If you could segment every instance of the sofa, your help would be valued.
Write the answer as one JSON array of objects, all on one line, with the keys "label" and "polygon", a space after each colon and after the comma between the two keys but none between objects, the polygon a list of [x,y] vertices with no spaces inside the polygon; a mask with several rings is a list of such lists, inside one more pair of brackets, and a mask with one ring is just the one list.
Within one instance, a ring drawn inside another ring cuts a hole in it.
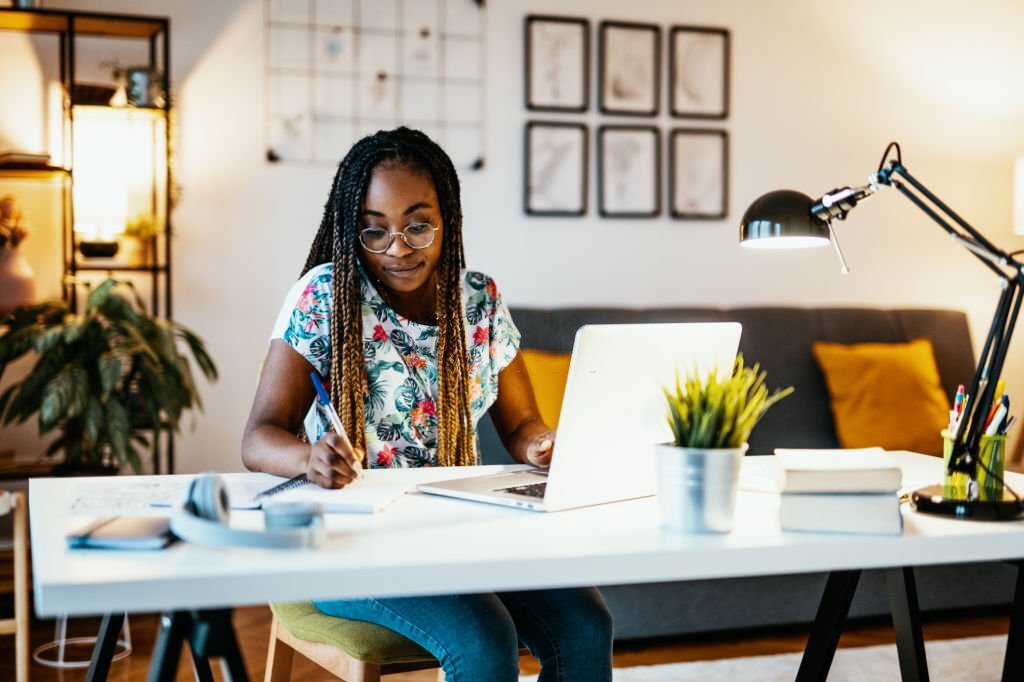
[{"label": "sofa", "polygon": [[[872,308],[745,307],[741,308],[672,308],[632,309],[612,308],[512,309],[512,316],[522,335],[522,347],[553,352],[571,352],[575,332],[582,324],[737,321],[743,326],[740,349],[748,363],[759,362],[767,372],[769,387],[795,386],[796,392],[772,408],[751,435],[748,456],[769,455],[775,447],[812,448],[839,448],[825,382],[810,349],[815,340],[843,343],[881,342],[894,343],[924,337],[931,340],[944,389],[949,396],[972,375],[975,362],[965,313],[948,310],[891,310]],[[601,587],[614,619],[617,639],[642,638],[813,622],[827,574],[815,574]],[[953,566],[930,566],[916,570],[920,605],[923,612],[1008,605],[1012,600],[1017,569],[1006,564],[978,563]],[[884,580],[879,571],[865,571],[850,611],[850,618],[884,615],[890,612]],[[483,463],[511,463],[488,417],[478,427]]]}]

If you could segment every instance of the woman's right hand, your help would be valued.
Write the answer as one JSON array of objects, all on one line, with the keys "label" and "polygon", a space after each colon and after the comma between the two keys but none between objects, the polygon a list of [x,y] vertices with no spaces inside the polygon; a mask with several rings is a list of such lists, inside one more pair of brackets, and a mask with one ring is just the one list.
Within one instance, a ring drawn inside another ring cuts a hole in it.
[{"label": "woman's right hand", "polygon": [[333,432],[328,432],[318,441],[312,445],[306,473],[308,480],[323,488],[342,488],[360,477],[362,453],[352,447],[348,440]]}]

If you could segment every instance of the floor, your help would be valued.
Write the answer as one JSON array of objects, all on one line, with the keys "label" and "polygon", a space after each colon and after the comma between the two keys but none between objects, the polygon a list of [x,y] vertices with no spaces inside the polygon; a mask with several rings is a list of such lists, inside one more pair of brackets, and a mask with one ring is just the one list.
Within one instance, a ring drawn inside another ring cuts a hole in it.
[{"label": "floor", "polygon": [[[807,634],[805,627],[624,642],[616,645],[614,665],[619,667],[802,651]],[[926,618],[925,637],[930,640],[987,635],[1006,634],[1008,626],[1008,613],[996,611],[978,615],[950,614]],[[234,622],[252,680],[262,680],[270,621],[270,611],[263,606],[237,609]],[[113,665],[109,679],[114,682],[142,682],[145,678],[157,623],[156,614],[131,616],[131,635],[135,650],[129,657]],[[850,624],[840,643],[841,648],[890,643],[895,641],[890,624],[882,620]],[[76,682],[85,678],[85,670],[56,671],[33,663],[30,677],[33,682]],[[292,679],[315,682],[335,679],[311,662],[297,656]],[[0,679],[13,679],[13,637],[0,637]],[[32,625],[32,648],[53,638],[53,621],[34,621]],[[98,619],[75,618],[69,624],[69,636],[93,634],[98,626]],[[424,682],[437,679],[432,672],[390,677],[395,682]],[[179,682],[193,680],[186,652],[178,676]],[[538,672],[538,666],[532,658],[524,657],[520,667],[524,674]],[[9,613],[9,600],[0,599],[0,614]],[[88,656],[88,649],[75,651],[69,650],[68,655]]]}]

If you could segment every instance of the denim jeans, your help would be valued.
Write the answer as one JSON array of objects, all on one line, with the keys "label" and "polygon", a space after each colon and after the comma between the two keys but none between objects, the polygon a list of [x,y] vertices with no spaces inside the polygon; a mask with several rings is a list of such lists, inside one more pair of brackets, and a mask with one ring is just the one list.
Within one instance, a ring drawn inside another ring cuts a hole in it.
[{"label": "denim jeans", "polygon": [[518,642],[522,642],[542,664],[539,682],[607,682],[611,681],[612,625],[610,615],[599,592],[594,587],[552,590],[399,598],[313,601],[314,605],[325,614],[382,625],[416,642],[438,659],[445,673],[447,682],[510,682],[518,680]]}]

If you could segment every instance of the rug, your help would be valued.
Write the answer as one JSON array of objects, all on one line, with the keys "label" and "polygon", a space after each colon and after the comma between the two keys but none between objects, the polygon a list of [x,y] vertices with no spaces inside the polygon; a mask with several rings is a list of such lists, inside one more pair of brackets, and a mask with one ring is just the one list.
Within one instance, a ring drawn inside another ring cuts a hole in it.
[{"label": "rug", "polygon": [[[784,654],[614,669],[614,682],[724,682],[742,680],[757,680],[761,682],[792,682],[799,667],[801,654]],[[1006,636],[989,636],[929,642],[925,644],[930,679],[945,682],[998,682],[1001,674],[1006,643]],[[854,682],[900,680],[900,674],[895,644],[876,646],[839,649],[830,670],[828,682]],[[536,676],[520,677],[521,682],[535,682]]]}]

